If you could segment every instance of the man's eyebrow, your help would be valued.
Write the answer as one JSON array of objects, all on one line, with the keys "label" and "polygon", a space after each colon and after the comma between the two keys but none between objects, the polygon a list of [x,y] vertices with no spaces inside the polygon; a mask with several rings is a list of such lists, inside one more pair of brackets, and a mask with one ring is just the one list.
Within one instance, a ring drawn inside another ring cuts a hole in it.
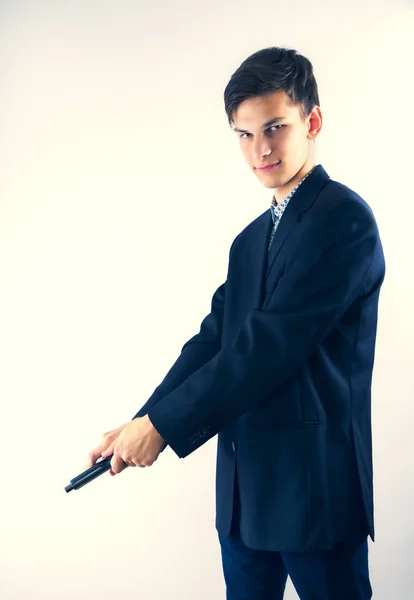
[{"label": "man's eyebrow", "polygon": [[[267,122],[262,125],[263,128],[267,127],[279,121],[288,118],[286,117],[276,117],[271,120]],[[248,133],[248,131],[236,128],[233,128],[233,131],[235,131],[243,133]]]}]

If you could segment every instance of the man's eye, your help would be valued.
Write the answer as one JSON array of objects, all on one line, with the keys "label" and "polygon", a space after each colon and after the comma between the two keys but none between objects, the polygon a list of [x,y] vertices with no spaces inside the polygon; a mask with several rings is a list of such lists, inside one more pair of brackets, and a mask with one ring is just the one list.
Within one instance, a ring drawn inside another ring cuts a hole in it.
[{"label": "man's eye", "polygon": [[[278,130],[277,128],[280,128],[284,127],[284,125],[274,125],[267,129],[266,131],[270,131],[272,128],[276,128]],[[248,133],[244,133],[239,136],[242,139],[247,139],[243,136],[249,136],[252,134]]]}]

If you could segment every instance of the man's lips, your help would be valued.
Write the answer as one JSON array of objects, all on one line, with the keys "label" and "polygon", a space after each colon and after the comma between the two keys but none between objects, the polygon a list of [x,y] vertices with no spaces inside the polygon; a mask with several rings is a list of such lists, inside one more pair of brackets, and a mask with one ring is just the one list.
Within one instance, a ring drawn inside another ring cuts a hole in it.
[{"label": "man's lips", "polygon": [[256,169],[262,172],[265,172],[270,170],[274,168],[279,165],[281,161],[277,161],[279,162],[275,163],[262,167],[256,167]]}]

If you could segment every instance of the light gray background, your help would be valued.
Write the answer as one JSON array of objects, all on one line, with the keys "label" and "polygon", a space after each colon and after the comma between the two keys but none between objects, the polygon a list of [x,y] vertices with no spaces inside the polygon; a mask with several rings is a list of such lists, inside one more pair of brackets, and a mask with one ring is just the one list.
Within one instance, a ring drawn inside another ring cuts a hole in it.
[{"label": "light gray background", "polygon": [[[103,432],[128,421],[149,397],[209,310],[212,293],[225,278],[229,246],[237,233],[270,205],[271,191],[262,186],[243,161],[236,136],[227,126],[222,93],[232,73],[249,54],[268,46],[294,47],[312,61],[319,87],[323,127],[315,146],[317,159],[332,177],[357,191],[374,209],[384,246],[388,271],[381,295],[373,394],[376,542],[369,547],[375,600],[410,600],[413,587],[413,359],[413,160],[412,3],[399,1],[254,1],[192,2],[188,1],[0,1],[0,380],[2,456],[0,510],[0,595],[3,600],[92,599],[157,600],[161,597],[206,600],[225,598],[219,545],[214,523],[215,437],[183,461],[168,448],[150,469],[128,469],[115,478],[105,475],[67,496],[63,487],[84,468],[87,452],[99,442]],[[297,598],[290,582],[285,599]]]}]

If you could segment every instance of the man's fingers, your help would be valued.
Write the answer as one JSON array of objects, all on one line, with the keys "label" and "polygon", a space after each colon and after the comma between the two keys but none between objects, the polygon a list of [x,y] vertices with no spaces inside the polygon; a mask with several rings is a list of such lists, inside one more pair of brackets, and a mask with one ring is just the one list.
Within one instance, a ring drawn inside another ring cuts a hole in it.
[{"label": "man's fingers", "polygon": [[102,444],[97,447],[88,454],[88,460],[85,464],[85,470],[93,466],[96,462],[96,461],[105,456],[113,455],[114,442],[108,445],[108,443]]},{"label": "man's fingers", "polygon": [[88,459],[84,466],[85,471],[86,470],[93,466],[98,458],[101,456],[101,452],[97,450],[92,450],[88,455]]},{"label": "man's fingers", "polygon": [[126,462],[124,462],[120,456],[116,454],[114,454],[111,461],[111,469],[114,474],[117,474],[121,472],[129,466]]},{"label": "man's fingers", "polygon": [[132,462],[121,458],[118,454],[114,453],[111,461],[111,465],[110,474],[114,475],[121,472],[128,467],[134,467],[138,466],[145,469],[146,465],[136,465]]},{"label": "man's fingers", "polygon": [[88,459],[84,466],[85,470],[86,470],[93,466],[96,462],[103,454],[112,455],[115,443],[123,429],[129,424],[127,423],[120,427],[113,430],[107,432],[103,434],[103,438],[100,444],[95,448],[87,455]]}]

